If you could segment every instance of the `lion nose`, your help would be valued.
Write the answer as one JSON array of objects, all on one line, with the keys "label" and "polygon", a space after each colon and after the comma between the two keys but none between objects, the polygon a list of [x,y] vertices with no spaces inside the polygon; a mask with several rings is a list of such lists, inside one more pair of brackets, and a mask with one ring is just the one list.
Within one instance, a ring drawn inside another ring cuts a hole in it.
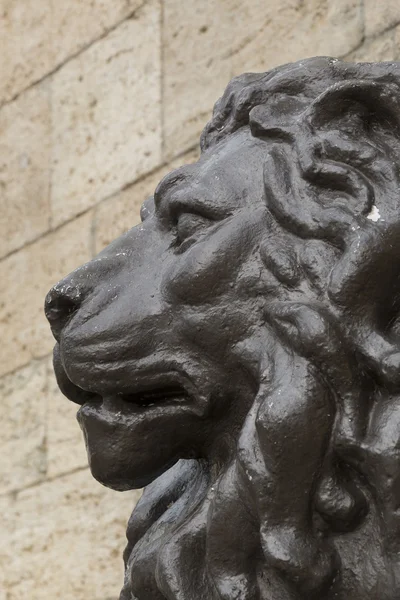
[{"label": "lion nose", "polygon": [[82,294],[81,289],[77,286],[72,285],[64,280],[55,285],[48,293],[45,300],[45,314],[49,322],[53,335],[58,342],[63,328],[72,315],[79,307],[82,301]]}]

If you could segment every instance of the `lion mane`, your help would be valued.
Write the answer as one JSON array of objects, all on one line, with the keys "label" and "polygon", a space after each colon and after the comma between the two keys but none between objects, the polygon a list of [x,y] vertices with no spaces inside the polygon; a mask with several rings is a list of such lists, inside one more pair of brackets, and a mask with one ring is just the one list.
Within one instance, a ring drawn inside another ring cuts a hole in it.
[{"label": "lion mane", "polygon": [[[378,598],[392,598],[399,576],[400,434],[400,263],[395,257],[400,248],[399,200],[400,178],[400,64],[350,64],[330,58],[317,58],[286,65],[263,74],[246,74],[231,80],[200,140],[203,152],[244,126],[249,128],[254,136],[266,142],[264,169],[265,196],[274,224],[260,251],[270,286],[273,280],[278,294],[265,304],[264,316],[272,341],[265,351],[270,357],[271,369],[260,378],[259,389],[240,433],[235,459],[219,466],[218,477],[210,488],[199,461],[181,461],[147,489],[132,516],[133,540],[139,540],[167,508],[176,505],[176,512],[189,505],[184,521],[175,530],[157,563],[157,577],[172,598],[204,598],[276,600],[343,597],[361,600],[374,588],[365,575],[365,590],[359,591],[353,579],[360,548],[368,547],[368,539],[379,540],[373,558],[377,572],[381,569]],[[128,582],[121,598],[131,598]],[[316,452],[309,454],[310,435]],[[132,552],[133,542],[126,552],[127,563]],[[309,414],[324,415],[314,421]]]}]

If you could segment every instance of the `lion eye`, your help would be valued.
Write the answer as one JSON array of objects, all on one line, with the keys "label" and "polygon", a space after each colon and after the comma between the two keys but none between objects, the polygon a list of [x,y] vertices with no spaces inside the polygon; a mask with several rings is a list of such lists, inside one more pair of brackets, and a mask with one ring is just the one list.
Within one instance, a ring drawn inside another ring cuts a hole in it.
[{"label": "lion eye", "polygon": [[205,217],[195,213],[182,213],[178,218],[176,224],[176,242],[181,252],[197,240],[198,236],[197,234],[210,225],[211,220]]}]

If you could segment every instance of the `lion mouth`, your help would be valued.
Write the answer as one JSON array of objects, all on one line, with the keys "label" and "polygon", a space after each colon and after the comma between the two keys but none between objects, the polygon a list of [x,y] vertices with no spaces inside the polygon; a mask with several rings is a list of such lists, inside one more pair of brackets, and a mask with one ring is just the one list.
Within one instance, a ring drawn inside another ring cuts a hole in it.
[{"label": "lion mouth", "polygon": [[189,394],[188,387],[189,382],[184,382],[176,373],[154,374],[143,377],[141,382],[137,382],[134,389],[125,391],[117,390],[113,391],[109,390],[105,393],[98,389],[94,390],[84,389],[71,381],[61,362],[59,348],[56,347],[54,354],[54,367],[58,384],[63,394],[71,401],[81,406],[88,404],[104,404],[108,406],[114,405],[120,408],[124,406],[138,409],[177,403],[182,404],[193,400],[193,390]]},{"label": "lion mouth", "polygon": [[188,392],[181,386],[177,384],[166,385],[165,387],[148,388],[141,390],[128,393],[118,393],[114,395],[103,395],[84,390],[70,382],[68,388],[63,390],[65,395],[76,404],[80,405],[98,403],[102,403],[108,405],[113,404],[117,408],[122,408],[123,405],[138,409],[147,408],[164,405],[172,403],[183,403],[191,398]]},{"label": "lion mouth", "polygon": [[177,405],[190,407],[196,405],[198,401],[197,390],[192,381],[184,374],[173,369],[166,371],[158,370],[154,365],[150,368],[138,368],[136,372],[132,374],[132,380],[126,389],[120,389],[117,381],[114,390],[110,380],[105,387],[97,378],[89,379],[87,372],[82,386],[72,381],[62,362],[59,345],[54,348],[54,368],[58,384],[61,391],[69,400],[82,407],[86,406],[112,412],[130,413],[135,412],[162,410]]},{"label": "lion mouth", "polygon": [[185,389],[181,386],[175,384],[169,386],[152,389],[126,394],[119,394],[118,397],[125,402],[142,407],[149,407],[169,401],[180,402],[184,402],[185,400],[189,400],[189,395]]}]

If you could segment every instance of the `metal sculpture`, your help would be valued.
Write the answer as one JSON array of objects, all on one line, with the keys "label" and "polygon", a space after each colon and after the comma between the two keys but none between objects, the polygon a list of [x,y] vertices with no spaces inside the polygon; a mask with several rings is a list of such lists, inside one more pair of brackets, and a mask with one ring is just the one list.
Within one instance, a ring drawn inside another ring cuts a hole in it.
[{"label": "metal sculpture", "polygon": [[202,155],[198,162],[169,173],[142,207],[142,222],[55,286],[47,296],[46,313],[57,341],[53,359],[60,388],[69,399],[82,405],[78,413],[94,478],[118,491],[147,486],[129,522],[123,600],[310,600],[396,600],[400,594],[400,261],[400,63],[352,64],[329,58],[315,58],[283,66],[263,74],[246,74],[231,81],[201,137]]}]

